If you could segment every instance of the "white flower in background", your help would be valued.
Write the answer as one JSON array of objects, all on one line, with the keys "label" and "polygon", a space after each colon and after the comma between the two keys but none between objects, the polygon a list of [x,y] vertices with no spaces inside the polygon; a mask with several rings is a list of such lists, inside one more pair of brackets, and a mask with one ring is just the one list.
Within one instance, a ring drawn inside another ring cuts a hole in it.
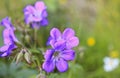
[{"label": "white flower in background", "polygon": [[106,57],[104,59],[104,70],[107,72],[109,72],[113,70],[118,67],[119,63],[119,59],[118,58],[114,58]]}]

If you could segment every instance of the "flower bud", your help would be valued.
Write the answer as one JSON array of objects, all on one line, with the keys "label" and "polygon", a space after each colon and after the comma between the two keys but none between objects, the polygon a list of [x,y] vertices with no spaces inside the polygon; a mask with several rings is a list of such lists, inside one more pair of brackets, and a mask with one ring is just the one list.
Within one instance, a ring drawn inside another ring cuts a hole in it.
[{"label": "flower bud", "polygon": [[21,50],[18,54],[16,58],[16,63],[17,65],[19,61],[20,62],[23,56],[23,50]]},{"label": "flower bud", "polygon": [[29,63],[30,65],[31,61],[31,53],[25,50],[25,52],[24,57],[28,64]]},{"label": "flower bud", "polygon": [[37,75],[36,78],[46,78],[45,74],[44,74],[41,73]]},{"label": "flower bud", "polygon": [[27,33],[25,36],[25,39],[28,44],[30,41],[30,37]]}]

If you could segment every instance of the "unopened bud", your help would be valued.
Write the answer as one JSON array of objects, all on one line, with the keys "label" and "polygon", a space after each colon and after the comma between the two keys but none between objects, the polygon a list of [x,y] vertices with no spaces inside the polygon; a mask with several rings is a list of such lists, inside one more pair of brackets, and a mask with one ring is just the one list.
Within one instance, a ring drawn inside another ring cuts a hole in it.
[{"label": "unopened bud", "polygon": [[25,52],[24,57],[26,61],[30,64],[31,62],[31,56],[30,52]]},{"label": "unopened bud", "polygon": [[27,33],[25,36],[26,43],[27,41],[29,44],[30,41],[30,37]]},{"label": "unopened bud", "polygon": [[45,74],[44,74],[41,73],[37,75],[36,78],[46,78]]},{"label": "unopened bud", "polygon": [[24,50],[21,50],[20,53],[19,52],[16,58],[16,63],[17,65],[19,61],[20,62],[23,56],[23,52],[22,51]]}]

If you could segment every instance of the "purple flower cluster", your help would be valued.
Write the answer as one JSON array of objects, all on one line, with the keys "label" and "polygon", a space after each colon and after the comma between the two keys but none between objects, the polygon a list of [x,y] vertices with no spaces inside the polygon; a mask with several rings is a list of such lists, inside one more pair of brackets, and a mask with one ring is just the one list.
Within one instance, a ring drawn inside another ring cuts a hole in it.
[{"label": "purple flower cluster", "polygon": [[57,28],[53,28],[50,33],[50,37],[48,41],[48,42],[52,47],[52,49],[47,50],[44,56],[45,60],[42,67],[43,67],[43,69],[47,72],[51,72],[56,68],[57,68],[59,72],[63,72],[67,71],[68,67],[68,63],[67,62],[74,59],[75,57],[75,51],[71,49],[74,47],[78,45],[79,44],[79,40],[75,35],[75,34],[74,30],[70,28],[66,28],[62,34]]},{"label": "purple flower cluster", "polygon": [[30,5],[27,5],[24,9],[24,14],[25,18],[24,16],[25,22],[26,24],[30,24],[32,28],[37,28],[37,29],[41,26],[47,26],[48,24],[47,16],[48,16],[46,9],[47,8],[44,3],[45,2],[39,1],[37,1],[34,6]]},{"label": "purple flower cluster", "polygon": [[[74,30],[70,28],[66,28],[62,34],[59,30],[60,29],[54,28],[50,31],[50,36],[48,41],[48,45],[51,45],[52,48],[47,50],[44,55],[45,60],[42,66],[43,69],[47,72],[53,72],[55,68],[56,69],[60,72],[64,72],[67,71],[68,67],[68,63],[66,62],[73,60],[74,60],[75,56],[75,51],[72,49],[77,46],[78,46],[79,42],[78,36],[77,38],[75,35],[75,34]],[[44,3],[45,2],[39,1],[37,1],[34,6],[30,5],[26,6],[24,9],[25,23],[30,25],[31,27],[37,29],[41,27],[39,26],[44,26],[48,25],[47,15],[48,16],[46,9],[47,8]],[[16,37],[14,33],[14,31],[15,29],[10,20],[9,17],[7,17],[1,20],[0,25],[4,27],[4,29],[2,33],[3,37],[4,44],[1,48],[0,46],[0,57],[2,57],[9,56],[12,52],[13,50],[17,48],[16,44],[14,43],[19,42]],[[28,54],[27,56],[26,54],[26,58],[29,58]],[[27,59],[28,61],[30,60],[28,59]]]},{"label": "purple flower cluster", "polygon": [[2,34],[3,36],[4,44],[1,48],[0,46],[0,57],[4,57],[10,55],[12,50],[16,48],[17,46],[16,47],[15,42],[19,42],[18,41],[14,33],[15,28],[14,27],[11,23],[10,19],[8,18],[10,17],[7,17],[3,19],[2,20],[0,23],[0,25],[5,27]]}]

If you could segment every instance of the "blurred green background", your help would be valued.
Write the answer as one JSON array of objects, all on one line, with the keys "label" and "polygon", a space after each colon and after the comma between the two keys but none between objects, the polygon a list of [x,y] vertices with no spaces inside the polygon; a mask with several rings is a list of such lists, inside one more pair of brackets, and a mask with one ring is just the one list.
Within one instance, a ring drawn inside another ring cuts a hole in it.
[{"label": "blurred green background", "polygon": [[[40,47],[45,48],[46,48],[46,42],[49,35],[49,32],[51,28],[56,27],[63,31],[66,27],[70,27],[74,29],[76,33],[76,36],[78,36],[80,40],[80,42],[79,46],[75,48],[76,52],[76,59],[73,61],[68,64],[70,64],[69,69],[67,72],[63,73],[53,73],[49,75],[49,78],[119,78],[120,76],[120,66],[111,72],[105,72],[103,68],[104,64],[103,60],[105,56],[110,56],[111,51],[117,51],[119,55],[115,58],[119,58],[120,46],[120,0],[43,0],[47,6],[47,8],[49,15],[48,14],[49,25],[46,27],[41,27],[39,31],[38,32],[38,37],[40,45]],[[0,0],[0,20],[5,17],[7,16],[11,17],[12,22],[15,27],[18,27],[20,22],[20,24],[24,24],[24,20],[23,9],[26,5],[30,4],[34,4],[37,0]],[[29,65],[27,68],[27,65],[23,63],[20,63],[20,65],[15,65],[14,63],[10,63],[12,59],[4,58],[0,58],[0,78],[35,78],[36,76],[39,72],[36,71],[36,69],[29,68]],[[0,34],[0,43],[1,47],[3,45],[2,40],[2,34]],[[17,34],[20,41],[21,40],[19,36],[20,32],[16,32],[16,36]],[[0,29],[1,33],[2,31],[2,26]]]}]

